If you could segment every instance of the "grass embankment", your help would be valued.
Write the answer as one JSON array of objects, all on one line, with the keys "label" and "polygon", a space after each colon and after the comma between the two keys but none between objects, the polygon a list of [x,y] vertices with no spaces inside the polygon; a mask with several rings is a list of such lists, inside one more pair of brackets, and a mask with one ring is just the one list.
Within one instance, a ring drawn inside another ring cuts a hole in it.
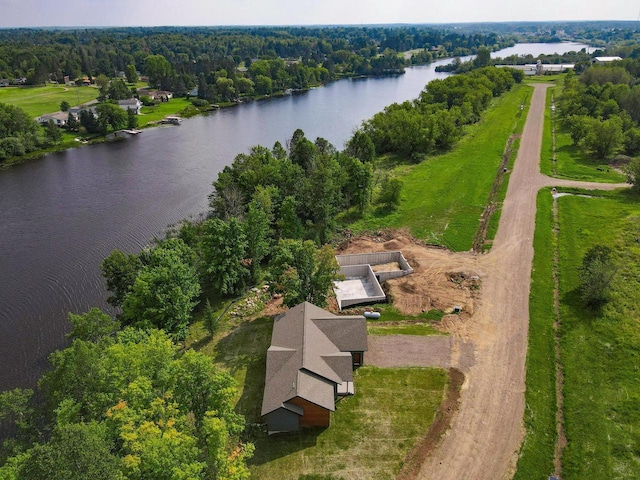
[{"label": "grass embankment", "polygon": [[507,140],[524,118],[519,106],[532,94],[530,88],[517,84],[512,90],[494,101],[494,105],[486,112],[480,122],[468,128],[466,134],[452,151],[445,154],[429,158],[417,165],[403,165],[396,158],[384,157],[378,160],[378,168],[402,179],[404,185],[401,202],[396,210],[373,209],[365,214],[363,218],[352,224],[351,228],[357,231],[385,228],[407,227],[415,237],[423,239],[430,243],[443,245],[455,251],[463,251],[471,248],[478,226],[478,221],[487,202]]},{"label": "grass embankment", "polygon": [[[640,245],[636,240],[640,235],[640,201],[627,193],[597,193],[601,198],[570,196],[559,199],[559,240],[560,336],[561,355],[564,371],[564,417],[568,445],[562,458],[564,480],[640,478],[640,375],[640,303]],[[531,302],[531,316],[527,376],[527,434],[518,466],[517,479],[546,478],[552,470],[555,436],[555,411],[553,335],[553,283],[551,267],[553,242],[550,201],[543,194],[539,201]],[[594,313],[584,308],[579,296],[579,269],[584,253],[597,242],[613,248],[619,270],[613,284],[610,302],[600,312]]]},{"label": "grass embankment", "polygon": [[[607,160],[598,160],[584,152],[581,148],[574,145],[569,132],[562,130],[557,112],[555,116],[555,122],[552,120],[551,101],[553,97],[557,101],[562,93],[562,86],[556,86],[547,90],[547,107],[545,111],[545,120],[541,153],[541,171],[548,176],[578,180],[615,183],[626,181],[624,175],[610,167]],[[554,166],[553,159],[553,144],[552,131],[555,123],[556,150],[556,161]]]},{"label": "grass embankment", "polygon": [[0,103],[12,104],[21,108],[29,115],[34,118],[46,113],[51,113],[60,111],[60,103],[65,100],[72,106],[76,106],[96,99],[99,93],[97,87],[67,87],[63,85],[47,85],[45,86],[23,87],[8,87],[0,88]]},{"label": "grass embankment", "polygon": [[525,396],[526,403],[525,418],[526,434],[521,450],[517,472],[513,480],[546,480],[553,471],[553,464],[556,435],[556,425],[555,421],[556,407],[555,361],[554,338],[554,299],[553,262],[555,241],[553,230],[552,198],[548,188],[539,193],[537,201],[536,228],[534,239],[534,256],[531,283],[529,336],[528,341],[526,380],[527,389]]}]

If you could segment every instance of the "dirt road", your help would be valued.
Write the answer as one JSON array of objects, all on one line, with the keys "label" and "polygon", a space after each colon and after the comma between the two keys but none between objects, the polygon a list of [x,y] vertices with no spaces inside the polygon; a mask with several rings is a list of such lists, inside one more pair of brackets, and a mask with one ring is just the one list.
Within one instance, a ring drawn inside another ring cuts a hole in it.
[{"label": "dirt road", "polygon": [[525,381],[525,367],[529,314],[529,299],[537,193],[540,188],[547,186],[577,186],[585,188],[614,189],[622,185],[599,184],[552,179],[539,173],[539,165],[545,103],[546,86],[536,84],[518,155],[510,180],[497,234],[491,252],[478,259],[478,270],[483,271],[482,295],[480,305],[467,328],[468,338],[475,346],[475,364],[469,368],[462,392],[460,408],[441,444],[423,464],[419,478],[460,480],[511,479],[515,471],[518,451],[524,435],[523,425]]}]

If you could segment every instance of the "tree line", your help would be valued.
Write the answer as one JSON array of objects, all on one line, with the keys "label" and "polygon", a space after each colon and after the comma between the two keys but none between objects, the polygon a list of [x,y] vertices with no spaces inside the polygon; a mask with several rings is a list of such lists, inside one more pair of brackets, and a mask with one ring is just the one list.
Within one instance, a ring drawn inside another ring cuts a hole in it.
[{"label": "tree line", "polygon": [[[396,53],[413,49],[422,50],[414,55],[413,62],[426,63],[441,56],[471,54],[481,45],[506,46],[513,44],[513,37],[491,33],[459,34],[452,30],[414,26],[408,27],[303,27],[205,28],[187,27],[42,30],[25,29],[0,31],[0,78],[26,78],[27,84],[36,85],[49,80],[62,82],[65,76],[74,79],[86,76],[94,78],[102,74],[112,79],[118,72],[139,71],[150,78],[152,84],[180,95],[205,82],[220,91],[220,99],[229,94],[230,80],[236,93],[248,92],[251,86],[264,93],[270,91],[259,76],[270,78],[274,89],[303,88],[313,84],[353,75],[371,75],[401,71],[406,61]],[[286,65],[271,66],[268,71],[246,73],[254,60],[271,60],[291,59]]]},{"label": "tree line", "polygon": [[516,82],[522,80],[522,72],[506,68],[484,67],[469,73],[431,81],[416,100],[391,105],[365,122],[362,128],[372,141],[377,154],[393,152],[420,162],[425,156],[447,151],[459,140],[466,126],[477,122],[493,98],[509,90]]}]

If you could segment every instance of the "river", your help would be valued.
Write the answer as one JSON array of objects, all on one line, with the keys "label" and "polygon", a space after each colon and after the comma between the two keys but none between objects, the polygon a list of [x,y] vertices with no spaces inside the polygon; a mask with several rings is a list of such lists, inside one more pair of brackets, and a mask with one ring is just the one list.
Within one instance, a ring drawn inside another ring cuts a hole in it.
[{"label": "river", "polygon": [[[168,225],[207,210],[207,198],[218,173],[239,154],[258,144],[271,147],[276,140],[284,143],[300,127],[308,138],[324,137],[340,149],[356,127],[389,104],[414,99],[430,80],[449,75],[435,72],[435,67],[451,60],[441,60],[430,65],[408,68],[405,75],[338,81],[302,94],[250,103],[185,120],[182,125],[153,128],[125,141],[88,146],[48,155],[44,159],[25,163],[0,173],[0,390],[15,387],[32,387],[47,365],[47,355],[64,345],[69,326],[66,320],[68,312],[80,313],[95,305],[107,310],[105,287],[98,264],[115,248],[130,252],[139,251],[156,236],[161,236]],[[520,44],[493,54],[497,56],[562,52],[587,47],[579,44]]]}]

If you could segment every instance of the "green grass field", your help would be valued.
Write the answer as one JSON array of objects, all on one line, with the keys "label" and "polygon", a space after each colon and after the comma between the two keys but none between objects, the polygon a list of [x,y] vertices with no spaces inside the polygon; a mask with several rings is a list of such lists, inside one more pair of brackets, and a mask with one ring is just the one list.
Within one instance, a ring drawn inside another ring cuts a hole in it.
[{"label": "green grass field", "polygon": [[556,158],[555,173],[552,160],[553,156],[552,125],[552,114],[550,109],[552,96],[558,99],[562,92],[562,87],[558,86],[547,90],[547,107],[545,111],[545,121],[541,154],[541,173],[554,177],[588,181],[607,182],[616,183],[625,181],[625,176],[608,165],[608,161],[595,159],[584,153],[581,149],[574,145],[569,133],[562,130],[557,114],[555,123],[556,131]]},{"label": "green grass field", "polygon": [[264,435],[257,439],[255,457],[248,461],[253,478],[264,480],[297,480],[311,474],[320,479],[395,479],[407,455],[415,443],[427,430],[434,418],[448,385],[448,372],[439,369],[409,368],[384,369],[364,366],[355,373],[355,395],[339,401],[333,414],[331,427],[324,429],[306,429],[297,433],[268,437]]},{"label": "green grass field", "polygon": [[547,188],[538,194],[537,205],[536,228],[534,240],[534,253],[529,311],[530,315],[526,378],[526,404],[525,417],[526,435],[521,449],[517,472],[513,480],[546,480],[553,471],[553,463],[556,434],[555,416],[556,410],[554,333],[553,327],[554,317],[553,295],[554,291],[553,272],[553,263],[555,239],[553,233],[552,198]]},{"label": "green grass field", "polygon": [[[559,201],[559,274],[561,323],[560,334],[561,356],[564,369],[564,404],[565,428],[569,444],[563,455],[563,479],[640,479],[640,304],[640,244],[636,240],[640,235],[640,199],[625,192],[597,192],[600,198],[562,197]],[[553,334],[553,297],[552,262],[554,238],[552,233],[551,208],[548,192],[542,192],[539,197],[530,311],[531,315],[527,369],[526,418],[527,434],[522,449],[516,479],[544,479],[551,473],[555,438],[555,400]],[[610,302],[598,313],[586,309],[580,300],[578,270],[585,252],[598,242],[614,249],[618,270],[613,285]]]},{"label": "green grass field", "polygon": [[396,159],[381,159],[380,167],[383,171],[390,170],[392,175],[401,177],[404,185],[401,202],[398,208],[392,212],[373,208],[366,212],[363,218],[354,222],[350,227],[357,231],[370,230],[388,227],[393,228],[408,227],[413,235],[428,242],[443,245],[453,250],[462,251],[470,249],[477,230],[480,216],[486,204],[508,138],[522,123],[524,116],[519,107],[531,96],[531,88],[518,84],[509,92],[495,101],[493,106],[485,113],[481,122],[469,128],[466,135],[451,152],[427,159],[418,165],[399,165]]},{"label": "green grass field", "polygon": [[[565,375],[565,407],[566,431],[569,443],[563,459],[565,479],[640,479],[640,244],[636,240],[640,235],[640,199],[623,194],[601,198],[562,197],[559,202],[560,228],[559,242],[560,252],[561,343]],[[611,301],[598,313],[590,312],[582,306],[579,296],[578,268],[586,251],[598,242],[614,249],[618,268],[612,287]]]},{"label": "green grass field", "polygon": [[46,85],[48,86],[24,87],[6,87],[0,88],[0,103],[5,103],[15,105],[23,109],[26,113],[34,118],[46,113],[52,113],[60,110],[60,103],[66,100],[72,106],[76,106],[96,99],[98,95],[98,89],[95,87],[67,87],[63,85]]}]

